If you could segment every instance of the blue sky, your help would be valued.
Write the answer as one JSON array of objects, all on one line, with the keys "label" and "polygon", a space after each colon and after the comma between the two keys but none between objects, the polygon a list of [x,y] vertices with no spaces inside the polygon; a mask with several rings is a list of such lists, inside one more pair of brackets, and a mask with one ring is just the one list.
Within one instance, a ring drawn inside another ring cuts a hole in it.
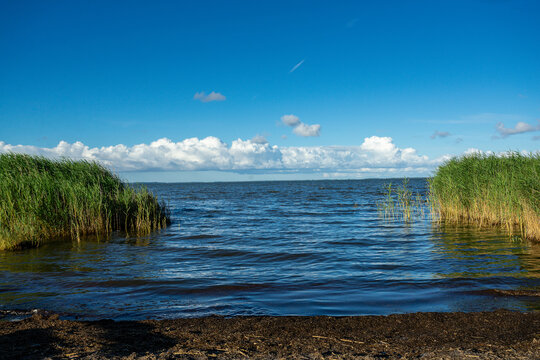
[{"label": "blue sky", "polygon": [[[461,154],[472,148],[487,151],[523,150],[537,151],[540,147],[540,3],[536,1],[286,1],[124,1],[0,1],[0,150],[89,158],[104,162],[131,180],[168,181],[238,179],[384,177],[397,175],[428,175],[445,156]],[[288,115],[296,116],[296,125],[287,126],[282,118]],[[210,136],[218,142],[201,142]],[[155,143],[164,137],[171,141]]]}]

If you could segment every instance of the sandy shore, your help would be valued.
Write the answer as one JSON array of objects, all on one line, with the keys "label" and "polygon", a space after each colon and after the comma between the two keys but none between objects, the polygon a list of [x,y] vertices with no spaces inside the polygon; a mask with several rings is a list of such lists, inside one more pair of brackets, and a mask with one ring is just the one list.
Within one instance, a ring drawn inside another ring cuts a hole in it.
[{"label": "sandy shore", "polygon": [[237,317],[233,318],[211,317],[189,319],[134,321],[71,321],[59,319],[57,315],[38,314],[21,321],[0,321],[0,359],[32,359],[114,359],[118,358],[169,359],[241,359],[245,358],[266,359],[286,358],[291,359],[386,359],[411,358],[434,359],[444,358],[487,359],[540,359],[540,313],[524,313],[505,311],[475,313],[420,313],[384,316],[333,317]]}]

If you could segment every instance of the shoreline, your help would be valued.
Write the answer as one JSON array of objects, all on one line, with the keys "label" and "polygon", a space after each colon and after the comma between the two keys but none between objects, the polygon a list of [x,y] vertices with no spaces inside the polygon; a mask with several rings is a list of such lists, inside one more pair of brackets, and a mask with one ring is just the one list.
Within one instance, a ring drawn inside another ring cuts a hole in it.
[{"label": "shoreline", "polygon": [[540,358],[540,312],[521,312],[498,310],[493,312],[462,313],[458,312],[409,313],[384,316],[350,316],[340,317],[318,316],[254,316],[225,318],[220,316],[166,320],[120,321],[107,320],[91,321],[62,320],[55,314],[37,312],[27,319],[16,321],[0,321],[0,358],[41,359],[45,358],[96,359],[207,359],[211,358],[228,359],[275,359],[279,358],[296,359],[373,359],[416,358],[431,359],[440,358],[509,359]]}]

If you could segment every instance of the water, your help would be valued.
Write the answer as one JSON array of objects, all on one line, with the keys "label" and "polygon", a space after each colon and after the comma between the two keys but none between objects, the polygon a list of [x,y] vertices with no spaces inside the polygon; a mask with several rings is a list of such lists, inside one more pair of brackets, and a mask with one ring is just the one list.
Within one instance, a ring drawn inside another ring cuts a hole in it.
[{"label": "water", "polygon": [[[321,181],[188,184],[149,184],[150,189],[167,201],[172,209],[173,225],[163,231],[138,239],[116,234],[105,240],[90,239],[74,243],[56,242],[39,248],[15,252],[0,252],[0,309],[44,309],[58,312],[69,318],[100,318],[129,319],[187,317],[210,315],[342,315],[383,314],[425,311],[479,311],[503,308],[527,311],[540,310],[540,297],[529,296],[540,290],[540,245],[512,238],[497,230],[481,230],[468,226],[439,226],[424,218],[415,219],[410,225],[400,221],[386,221],[378,216],[376,202],[384,197],[383,180]],[[410,185],[416,191],[425,192],[425,179],[412,179]],[[496,290],[521,290],[520,296],[509,296]]]}]

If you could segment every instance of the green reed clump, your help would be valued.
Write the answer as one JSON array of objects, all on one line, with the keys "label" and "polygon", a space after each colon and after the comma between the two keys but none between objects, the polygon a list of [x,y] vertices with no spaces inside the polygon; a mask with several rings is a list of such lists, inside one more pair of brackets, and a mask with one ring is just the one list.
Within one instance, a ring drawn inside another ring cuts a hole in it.
[{"label": "green reed clump", "polygon": [[17,248],[23,246],[36,246],[44,242],[55,239],[78,239],[85,235],[107,235],[112,231],[119,230],[135,235],[143,235],[155,230],[166,227],[170,222],[168,208],[143,186],[136,189],[125,184],[115,175],[98,163],[89,161],[53,160],[41,157],[10,153],[0,155],[0,250]]},{"label": "green reed clump", "polygon": [[409,223],[416,215],[424,216],[424,209],[425,201],[419,193],[414,194],[409,185],[409,179],[404,178],[399,186],[395,186],[391,183],[385,184],[386,194],[384,200],[377,202],[377,207],[380,214],[387,219],[401,219]]},{"label": "green reed clump", "polygon": [[430,181],[430,199],[433,210],[438,213],[441,219],[457,222],[471,222],[483,225],[497,225],[506,227],[511,234],[517,229],[525,238],[540,240],[540,153],[525,155],[515,152],[510,152],[500,156],[494,155],[486,155],[478,153],[451,159],[439,167],[435,175]]}]

